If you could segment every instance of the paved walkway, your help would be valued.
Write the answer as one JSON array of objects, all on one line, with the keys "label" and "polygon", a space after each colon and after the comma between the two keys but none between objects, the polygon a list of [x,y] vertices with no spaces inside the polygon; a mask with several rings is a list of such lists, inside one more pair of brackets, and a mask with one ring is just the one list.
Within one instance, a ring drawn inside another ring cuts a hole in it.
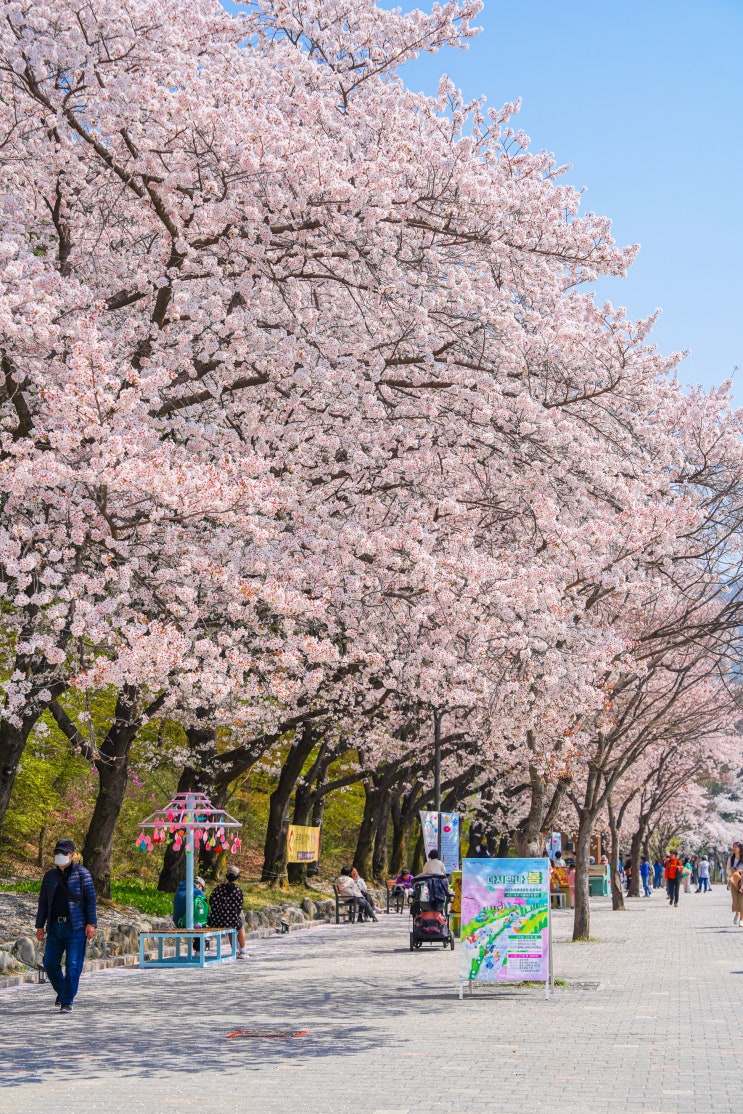
[{"label": "paved walkway", "polygon": [[[743,982],[743,930],[733,928],[727,892],[718,886],[710,895],[682,894],[679,909],[669,909],[661,893],[631,902],[627,912],[613,915],[606,901],[594,902],[591,944],[569,944],[570,914],[560,911],[554,917],[556,975],[569,981],[548,1003],[539,988],[480,988],[460,1003],[456,991],[456,953],[440,950],[410,954],[405,917],[383,917],[381,925],[329,926],[253,943],[250,961],[218,969],[182,972],[123,969],[84,977],[75,1013],[66,1018],[53,1009],[49,987],[22,987],[0,992],[0,1111],[27,1114],[176,1114],[193,1110],[203,1114],[403,1114],[444,1110],[449,1114],[692,1114],[736,1114],[743,1106],[739,1016]],[[232,1029],[268,1025],[307,1029],[309,1035],[292,1040],[225,1040]]]}]

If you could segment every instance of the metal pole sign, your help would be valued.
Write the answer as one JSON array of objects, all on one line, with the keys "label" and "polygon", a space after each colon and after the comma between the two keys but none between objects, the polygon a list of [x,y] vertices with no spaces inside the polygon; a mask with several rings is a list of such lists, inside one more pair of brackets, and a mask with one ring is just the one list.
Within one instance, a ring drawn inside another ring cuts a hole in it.
[{"label": "metal pole sign", "polygon": [[529,981],[545,982],[545,995],[548,999],[552,975],[549,877],[549,860],[545,858],[524,858],[520,859],[464,859],[462,865],[461,945],[459,951],[459,997],[462,998],[464,984],[482,981],[509,983]]}]

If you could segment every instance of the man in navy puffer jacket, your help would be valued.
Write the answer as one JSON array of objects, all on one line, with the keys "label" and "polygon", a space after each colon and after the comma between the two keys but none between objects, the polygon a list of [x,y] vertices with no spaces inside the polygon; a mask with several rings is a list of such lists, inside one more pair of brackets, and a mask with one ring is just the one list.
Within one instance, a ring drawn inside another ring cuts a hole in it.
[{"label": "man in navy puffer jacket", "polygon": [[[86,943],[96,932],[96,895],[91,875],[87,869],[71,861],[76,847],[71,840],[62,839],[57,842],[54,853],[55,867],[46,872],[42,881],[36,920],[36,939],[43,942],[46,930],[46,944],[43,961],[49,980],[57,995],[56,1003],[63,1014],[71,1013],[83,967]],[[65,956],[65,972],[62,971],[62,960]]]}]

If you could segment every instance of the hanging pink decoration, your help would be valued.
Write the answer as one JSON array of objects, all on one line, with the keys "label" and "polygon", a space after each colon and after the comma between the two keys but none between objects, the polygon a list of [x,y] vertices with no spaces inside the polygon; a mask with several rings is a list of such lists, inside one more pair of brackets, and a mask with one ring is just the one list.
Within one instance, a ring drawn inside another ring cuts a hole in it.
[{"label": "hanging pink decoration", "polygon": [[[164,809],[158,810],[142,822],[142,828],[136,838],[136,846],[143,851],[153,851],[155,844],[170,844],[176,853],[184,848],[188,855],[202,847],[218,854],[229,852],[235,853],[241,845],[240,839],[228,833],[228,829],[240,828],[241,824],[222,809],[215,809],[203,794],[180,793]],[[152,836],[144,834],[146,828],[152,828]]]}]

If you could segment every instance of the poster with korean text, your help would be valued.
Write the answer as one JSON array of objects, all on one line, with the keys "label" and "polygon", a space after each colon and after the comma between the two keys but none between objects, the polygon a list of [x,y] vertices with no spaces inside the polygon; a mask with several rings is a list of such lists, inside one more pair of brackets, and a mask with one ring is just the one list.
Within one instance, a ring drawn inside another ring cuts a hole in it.
[{"label": "poster with korean text", "polygon": [[287,836],[287,863],[319,861],[320,855],[320,827],[309,826],[289,825]]},{"label": "poster with korean text", "polygon": [[459,977],[462,982],[478,980],[515,982],[526,981],[549,981],[549,864],[546,858],[464,859],[462,865],[461,945],[459,951]]}]

